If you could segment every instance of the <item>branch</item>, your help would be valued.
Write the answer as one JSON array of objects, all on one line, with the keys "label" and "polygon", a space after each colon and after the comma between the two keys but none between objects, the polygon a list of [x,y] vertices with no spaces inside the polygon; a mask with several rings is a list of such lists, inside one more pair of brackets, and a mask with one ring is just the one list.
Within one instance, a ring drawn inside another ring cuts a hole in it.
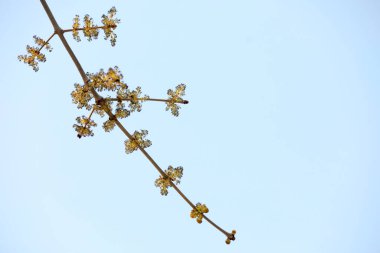
[{"label": "branch", "polygon": [[[45,0],[40,0],[54,28],[55,32],[61,40],[65,48],[68,52],[79,72],[85,84],[89,81],[83,69],[75,55],[71,49],[65,38],[63,34],[63,30],[59,26],[49,8]],[[116,124],[125,135],[132,141],[134,140],[133,136],[131,135],[108,108],[107,106],[104,106],[106,100],[99,95],[95,89],[91,87],[90,90],[94,97],[97,104],[101,106],[111,119],[115,120]],[[163,177],[168,177],[165,173],[148,153],[137,143],[138,148],[157,170]],[[218,226],[208,218],[204,215],[202,216],[213,226],[225,235],[226,235],[229,240],[234,240],[235,238],[233,233],[229,233],[224,230]],[[170,182],[171,186],[175,189],[184,200],[194,209],[197,208],[179,189],[171,180]]]},{"label": "branch", "polygon": [[[163,99],[145,98],[139,98],[135,99],[127,98],[120,99],[122,98],[106,98],[106,100],[111,101],[119,101],[117,102],[124,101],[132,101],[136,100],[141,101],[148,101],[165,102],[172,102],[172,100],[168,99]],[[188,104],[189,102],[188,100],[185,100],[181,101],[175,101],[174,103]]]},{"label": "branch", "polygon": [[91,30],[100,29],[111,28],[115,28],[118,26],[114,25],[108,25],[104,26],[97,26],[85,28],[83,27],[84,28],[70,29],[66,29],[62,30],[63,33],[68,32],[70,32],[76,30],[78,31],[83,30]]}]

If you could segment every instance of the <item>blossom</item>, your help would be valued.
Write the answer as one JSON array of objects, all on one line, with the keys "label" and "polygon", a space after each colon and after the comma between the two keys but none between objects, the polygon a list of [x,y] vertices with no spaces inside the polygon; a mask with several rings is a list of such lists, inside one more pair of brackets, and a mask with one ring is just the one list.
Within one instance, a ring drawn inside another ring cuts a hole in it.
[{"label": "blossom", "polygon": [[174,91],[171,89],[169,89],[167,93],[169,96],[168,100],[166,103],[166,110],[167,112],[170,108],[172,114],[177,117],[179,114],[180,105],[179,107],[177,103],[185,102],[184,101],[182,98],[185,94],[186,85],[184,84],[179,84],[181,85],[177,85]]},{"label": "blossom", "polygon": [[18,56],[18,60],[27,64],[33,68],[33,70],[37,72],[39,69],[38,62],[45,62],[46,58],[45,54],[41,53],[41,49],[43,49],[44,48],[50,52],[52,51],[52,48],[48,42],[35,35],[33,37],[35,42],[37,46],[29,46],[28,44],[26,48],[27,54]]},{"label": "blossom", "polygon": [[194,210],[193,208],[192,212],[191,210],[190,217],[192,218],[196,218],[196,220],[199,224],[202,223],[203,215],[204,213],[208,213],[209,211],[209,210],[205,204],[197,203]]},{"label": "blossom", "polygon": [[91,129],[91,127],[96,127],[97,125],[94,121],[89,118],[88,118],[84,116],[80,116],[82,117],[77,117],[76,120],[78,124],[74,124],[73,126],[78,134],[78,138],[90,136],[92,136],[94,135]]},{"label": "blossom", "polygon": [[140,147],[142,148],[146,148],[150,146],[152,144],[150,140],[144,140],[145,136],[149,133],[148,132],[147,130],[142,130],[139,132],[140,131],[135,131],[132,136],[132,139],[126,140],[125,143],[125,151],[127,154],[131,153],[135,151]]},{"label": "blossom", "polygon": [[116,12],[117,12],[115,7],[113,7],[108,11],[108,15],[102,15],[102,22],[104,26],[103,29],[105,35],[104,38],[106,41],[109,37],[112,46],[115,46],[117,36],[113,31],[115,28],[116,30],[117,25],[120,21],[120,20],[115,18]]},{"label": "blossom", "polygon": [[160,177],[159,178],[155,180],[155,186],[160,188],[161,190],[161,195],[165,195],[165,197],[168,193],[168,187],[171,187],[171,182],[174,182],[175,184],[179,184],[183,174],[183,167],[180,166],[180,167],[173,168],[172,166],[169,166],[167,170],[165,170],[165,176],[160,175]]}]

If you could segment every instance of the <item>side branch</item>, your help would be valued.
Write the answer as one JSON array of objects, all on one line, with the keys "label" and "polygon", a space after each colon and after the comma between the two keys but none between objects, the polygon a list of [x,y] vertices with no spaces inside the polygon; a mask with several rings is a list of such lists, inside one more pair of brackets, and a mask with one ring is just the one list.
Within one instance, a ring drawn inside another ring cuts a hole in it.
[{"label": "side branch", "polygon": [[70,32],[76,30],[76,31],[87,30],[92,30],[103,29],[112,28],[116,28],[116,25],[111,25],[107,26],[97,26],[85,28],[84,27],[82,28],[70,29],[66,29],[62,30],[63,33]]},{"label": "side branch", "polygon": [[[73,52],[63,34],[63,30],[60,28],[53,15],[50,9],[45,0],[40,0],[40,1],[44,8],[54,28],[56,34],[58,35],[62,42],[65,48],[69,54],[78,70],[85,84],[88,83],[88,79],[81,65]],[[96,101],[99,101],[102,97],[92,88],[91,87],[91,91]]]},{"label": "side branch", "polygon": [[[116,98],[105,98],[106,100],[111,101],[136,101],[134,100],[143,101],[148,101],[165,102],[172,102],[172,100],[168,99],[163,99],[145,98],[139,98],[135,99],[131,98],[122,98],[124,99]],[[184,100],[182,101],[174,101],[174,103],[187,104],[190,102],[188,100]]]},{"label": "side branch", "polygon": [[45,42],[38,50],[39,53],[49,42],[54,36],[55,34],[56,36],[56,32],[54,32]]}]

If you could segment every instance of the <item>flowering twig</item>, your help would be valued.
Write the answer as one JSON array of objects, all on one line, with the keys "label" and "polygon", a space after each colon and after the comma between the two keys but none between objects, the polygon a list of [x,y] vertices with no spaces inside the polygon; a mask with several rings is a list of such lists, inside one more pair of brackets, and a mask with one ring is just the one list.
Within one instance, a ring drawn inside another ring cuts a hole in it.
[{"label": "flowering twig", "polygon": [[[145,129],[140,132],[136,131],[132,136],[120,122],[118,118],[124,118],[129,116],[129,112],[124,107],[121,101],[130,101],[132,110],[141,110],[141,105],[138,105],[138,101],[154,101],[165,102],[167,106],[166,110],[171,110],[174,116],[178,116],[178,103],[187,104],[189,101],[181,99],[185,91],[185,84],[178,85],[175,90],[168,89],[169,99],[151,99],[147,96],[143,97],[137,97],[141,94],[141,90],[138,86],[135,91],[129,91],[127,85],[121,81],[122,76],[117,68],[111,68],[106,72],[102,70],[98,73],[94,74],[86,74],[64,36],[65,32],[73,31],[74,39],[78,40],[78,30],[83,30],[86,37],[90,40],[98,35],[97,29],[103,29],[105,33],[105,38],[111,38],[111,45],[114,46],[116,40],[116,36],[112,31],[120,21],[114,17],[116,10],[114,7],[108,12],[108,16],[102,15],[102,23],[106,25],[101,27],[93,25],[92,20],[87,14],[84,19],[85,23],[85,27],[79,29],[79,18],[77,15],[74,19],[73,29],[61,30],[45,0],[40,0],[54,28],[54,33],[42,47],[56,34],[57,34],[81,75],[83,82],[83,87],[76,83],[76,89],[72,94],[74,103],[78,104],[78,108],[84,107],[89,110],[92,109],[89,117],[82,116],[77,118],[77,122],[82,125],[73,125],[79,130],[78,133],[83,133],[83,136],[93,136],[90,126],[97,126],[91,118],[94,112],[98,113],[102,116],[105,112],[109,117],[110,125],[117,125],[120,130],[127,136],[126,147],[126,152],[129,153],[139,149],[160,174],[160,178],[156,181],[156,185],[161,187],[161,193],[167,194],[167,187],[170,186],[192,207],[191,218],[197,218],[198,224],[204,219],[227,237],[226,242],[228,245],[231,240],[235,240],[235,229],[230,233],[221,228],[205,215],[209,211],[206,205],[198,203],[195,206],[183,193],[176,185],[182,176],[182,167],[175,168],[171,167],[165,172],[146,151],[145,148],[150,146],[151,142],[144,139],[148,132]],[[110,91],[115,91],[119,94],[117,98],[103,98],[98,92],[104,89]],[[118,102],[118,109],[113,114],[111,104],[114,100]],[[93,98],[95,99],[95,105],[91,106],[87,103]]]},{"label": "flowering twig", "polygon": [[38,52],[40,52],[45,46],[49,44],[49,41],[56,35],[55,31],[46,41],[44,41],[43,45],[39,48]]},{"label": "flowering twig", "polygon": [[63,33],[75,31],[75,30],[80,31],[88,29],[91,30],[105,29],[110,28],[115,28],[118,26],[114,25],[108,25],[106,26],[96,26],[87,28],[83,27],[83,28],[70,29],[66,29],[62,30]]},{"label": "flowering twig", "polygon": [[[163,99],[145,98],[139,98],[135,99],[131,98],[105,98],[106,100],[111,101],[132,101],[136,100],[141,101],[149,101],[166,102],[171,102],[171,100],[169,99]],[[175,101],[174,103],[188,104],[189,102],[188,100],[185,100],[181,101]]]}]

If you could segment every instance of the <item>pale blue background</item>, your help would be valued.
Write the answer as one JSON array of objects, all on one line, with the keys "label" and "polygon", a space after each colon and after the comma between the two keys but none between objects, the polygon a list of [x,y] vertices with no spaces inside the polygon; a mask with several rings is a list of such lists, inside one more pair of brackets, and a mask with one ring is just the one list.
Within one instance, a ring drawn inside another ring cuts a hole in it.
[{"label": "pale blue background", "polygon": [[123,142],[126,138],[117,130],[105,134],[99,126],[93,138],[78,139],[72,127],[76,116],[82,115],[71,102],[70,93],[75,82],[81,82],[80,76],[57,37],[52,40],[53,51],[37,73],[17,60],[17,55],[24,53],[34,34],[47,38],[52,32],[52,27],[39,1],[19,1],[1,0],[0,5],[1,13],[1,88],[0,111],[1,115],[0,182],[0,253],[53,253],[186,252],[203,252],[376,253],[380,252],[380,172],[380,112],[379,108],[380,24],[380,2],[375,0],[353,1],[243,1],[204,0],[180,1],[81,1],[69,0],[48,2],[62,28],[70,28],[75,14],[91,14],[98,23],[101,15],[115,5],[122,22],[117,29],[118,40],[115,48],[101,38],[97,41],[76,43],[69,33],[67,37],[86,71],[94,72],[118,64],[131,88],[141,84],[144,93],[157,98],[166,97],[166,90],[182,82],[188,85],[186,98],[191,102],[182,108],[180,118],[173,118],[160,103],[146,103],[142,112],[134,115],[124,121],[128,130],[147,129],[154,145],[147,150],[164,169],[169,165],[185,167],[181,188],[193,201],[206,203],[210,210],[209,217],[228,231],[237,230],[237,240],[227,247],[224,242],[225,237],[206,223],[199,225],[189,217],[190,207],[173,191],[163,198],[153,183],[158,174],[140,152],[125,156]]}]

